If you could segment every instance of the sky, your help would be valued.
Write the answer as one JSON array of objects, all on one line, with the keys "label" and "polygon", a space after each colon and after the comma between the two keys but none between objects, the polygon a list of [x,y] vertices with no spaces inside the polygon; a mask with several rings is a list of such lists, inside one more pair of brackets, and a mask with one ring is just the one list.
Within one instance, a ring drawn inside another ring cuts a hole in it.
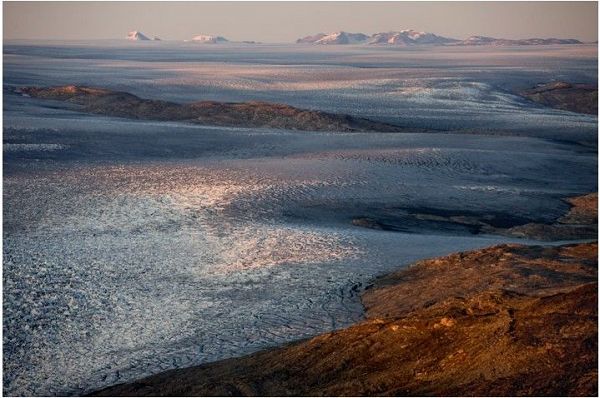
[{"label": "sky", "polygon": [[352,32],[373,33],[406,29],[426,31],[453,38],[462,39],[472,35],[482,35],[508,39],[538,37],[574,38],[584,41],[597,41],[597,2],[321,2],[5,2],[3,4],[3,28],[4,40],[19,39],[105,39],[124,38],[129,30],[138,30],[149,36],[157,36],[165,40],[185,40],[199,34],[219,35],[235,41],[250,40],[265,42],[291,42],[300,37],[321,32],[347,31]]}]

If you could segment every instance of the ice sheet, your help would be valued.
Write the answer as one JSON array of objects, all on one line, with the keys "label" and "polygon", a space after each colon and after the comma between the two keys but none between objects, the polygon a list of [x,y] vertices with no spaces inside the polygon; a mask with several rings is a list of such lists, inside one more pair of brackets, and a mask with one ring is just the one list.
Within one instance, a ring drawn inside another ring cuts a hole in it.
[{"label": "ice sheet", "polygon": [[[595,83],[597,53],[594,47],[483,49],[329,49],[286,46],[197,46],[168,43],[67,43],[9,43],[5,48],[5,86],[81,84],[121,89],[148,97],[184,101],[211,99],[234,101],[257,99],[365,116],[417,127],[471,129],[471,134],[384,134],[324,133],[212,127],[119,119],[80,114],[6,92],[4,98],[4,276],[4,393],[11,395],[79,394],[172,368],[193,365],[243,354],[349,325],[363,317],[358,293],[374,276],[403,267],[415,260],[508,241],[500,236],[483,236],[456,229],[432,229],[407,217],[408,212],[419,208],[499,214],[531,221],[550,221],[568,208],[561,198],[597,190],[597,148],[576,143],[596,141],[597,118],[544,108],[519,98],[510,90],[553,78]],[[393,218],[407,221],[403,232],[377,231],[351,225],[354,217]],[[479,135],[481,129],[497,135]]]}]

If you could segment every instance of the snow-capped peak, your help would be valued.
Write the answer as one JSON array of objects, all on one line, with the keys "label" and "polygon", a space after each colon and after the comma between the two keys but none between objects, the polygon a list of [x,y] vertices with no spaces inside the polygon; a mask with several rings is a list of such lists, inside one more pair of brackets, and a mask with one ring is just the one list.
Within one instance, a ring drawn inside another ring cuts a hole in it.
[{"label": "snow-capped peak", "polygon": [[225,38],[221,36],[205,35],[198,35],[192,38],[193,42],[208,43],[212,44],[223,43],[227,42],[229,41]]},{"label": "snow-capped peak", "polygon": [[298,39],[296,43],[325,44],[364,44],[389,45],[405,46],[420,45],[546,45],[569,44],[581,44],[581,42],[575,39],[540,38],[520,39],[500,39],[484,36],[472,36],[465,40],[461,40],[440,36],[432,33],[408,29],[377,33],[370,36],[360,33],[350,33],[342,31],[327,34],[321,33],[312,36],[308,36]]},{"label": "snow-capped peak", "polygon": [[369,39],[367,35],[360,33],[352,33],[341,31],[325,34],[320,34],[313,36],[309,36],[298,40],[297,42],[302,43],[325,44],[353,44],[362,43]]},{"label": "snow-capped peak", "polygon": [[319,34],[307,36],[300,38],[296,40],[296,43],[309,43],[313,44],[317,41],[321,39],[326,36],[328,35],[324,33],[317,33]]},{"label": "snow-capped peak", "polygon": [[141,32],[137,31],[130,31],[129,33],[128,31],[127,38],[128,40],[139,41],[144,41],[151,40]]},{"label": "snow-capped peak", "polygon": [[326,34],[321,33],[313,36],[308,36],[297,40],[296,43],[329,44],[360,44],[364,43],[377,44],[412,45],[423,44],[444,44],[456,42],[459,40],[447,38],[430,33],[408,29],[397,31],[377,33],[370,36],[362,33],[350,33],[342,31]]},{"label": "snow-capped peak", "polygon": [[408,35],[410,37],[419,37],[426,34],[426,32],[411,30],[413,29],[404,29],[403,31],[402,29],[399,33]]},{"label": "snow-capped peak", "polygon": [[410,29],[406,29],[395,32],[389,32],[377,33],[371,36],[370,44],[385,44],[408,45],[431,44],[445,44],[459,41],[457,40],[436,35],[432,33],[417,31]]}]

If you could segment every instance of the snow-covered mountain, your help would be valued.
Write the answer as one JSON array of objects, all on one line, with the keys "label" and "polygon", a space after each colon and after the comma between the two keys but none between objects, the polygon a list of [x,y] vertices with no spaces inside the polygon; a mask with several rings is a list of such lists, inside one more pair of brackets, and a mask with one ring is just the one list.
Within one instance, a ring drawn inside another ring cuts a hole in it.
[{"label": "snow-covered mountain", "polygon": [[358,44],[366,42],[370,37],[362,33],[352,33],[340,31],[328,34],[319,33],[319,34],[312,36],[308,36],[297,40],[297,43],[328,44]]},{"label": "snow-covered mountain", "polygon": [[319,34],[304,37],[296,40],[296,43],[308,43],[312,44],[326,36],[328,35],[324,33],[317,33]]},{"label": "snow-covered mountain", "polygon": [[137,31],[130,31],[129,33],[128,31],[127,38],[128,40],[137,41],[149,41],[150,39],[141,32]]},{"label": "snow-covered mountain", "polygon": [[456,44],[463,45],[489,45],[498,40],[492,37],[482,36],[472,36]]},{"label": "snow-covered mountain", "polygon": [[458,42],[459,40],[436,35],[432,33],[416,31],[414,30],[400,30],[402,31],[392,32],[377,33],[371,36],[368,44],[390,44],[407,46],[405,45],[417,45],[426,44],[437,45]]},{"label": "snow-covered mountain", "polygon": [[295,42],[299,43],[324,44],[383,44],[406,45],[429,44],[444,44],[458,42],[459,40],[447,38],[430,33],[411,30],[401,30],[403,31],[377,33],[370,36],[360,33],[337,32],[328,34],[321,33],[311,36],[302,37]]},{"label": "snow-covered mountain", "polygon": [[563,44],[581,44],[580,40],[573,39],[541,38],[519,39],[501,39],[484,36],[472,36],[464,40],[454,44],[461,45],[477,46],[482,45],[504,46],[515,45],[540,45]]},{"label": "snow-covered mountain", "polygon": [[193,37],[192,41],[200,43],[211,44],[227,43],[228,41],[227,39],[221,36],[205,35],[198,35],[194,37]]},{"label": "snow-covered mountain", "polygon": [[472,36],[465,40],[461,40],[440,36],[432,33],[417,31],[408,29],[406,30],[376,33],[370,36],[360,33],[337,32],[328,34],[320,33],[298,39],[295,43],[324,44],[362,44],[406,46],[417,45],[462,45],[466,46],[491,45],[499,46],[508,45],[537,45],[560,44],[581,44],[580,40],[572,39],[541,38],[521,39],[501,39],[484,36]]}]

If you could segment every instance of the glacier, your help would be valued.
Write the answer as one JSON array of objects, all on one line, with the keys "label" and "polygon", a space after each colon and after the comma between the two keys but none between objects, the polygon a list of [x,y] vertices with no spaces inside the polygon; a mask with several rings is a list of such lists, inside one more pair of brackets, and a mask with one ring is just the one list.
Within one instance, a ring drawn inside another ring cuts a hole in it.
[{"label": "glacier", "polygon": [[[548,222],[569,208],[562,198],[597,190],[597,117],[541,107],[514,94],[515,89],[554,79],[597,83],[597,50],[595,46],[549,46],[530,48],[418,48],[258,45],[198,46],[193,43],[148,42],[105,42],[8,42],[4,48],[4,229],[3,242],[4,330],[4,393],[8,395],[77,395],[172,368],[189,366],[241,355],[347,326],[363,317],[358,293],[375,277],[424,258],[511,241],[529,242],[417,221],[411,214],[427,209],[494,214],[509,220]],[[93,85],[126,91],[145,97],[185,102],[196,100],[242,101],[262,100],[364,117],[416,128],[414,133],[352,133],[230,128],[120,119],[90,115],[11,93],[7,88],[29,85],[49,86],[69,84]],[[354,217],[394,218],[402,231],[380,231],[352,225]]]}]

